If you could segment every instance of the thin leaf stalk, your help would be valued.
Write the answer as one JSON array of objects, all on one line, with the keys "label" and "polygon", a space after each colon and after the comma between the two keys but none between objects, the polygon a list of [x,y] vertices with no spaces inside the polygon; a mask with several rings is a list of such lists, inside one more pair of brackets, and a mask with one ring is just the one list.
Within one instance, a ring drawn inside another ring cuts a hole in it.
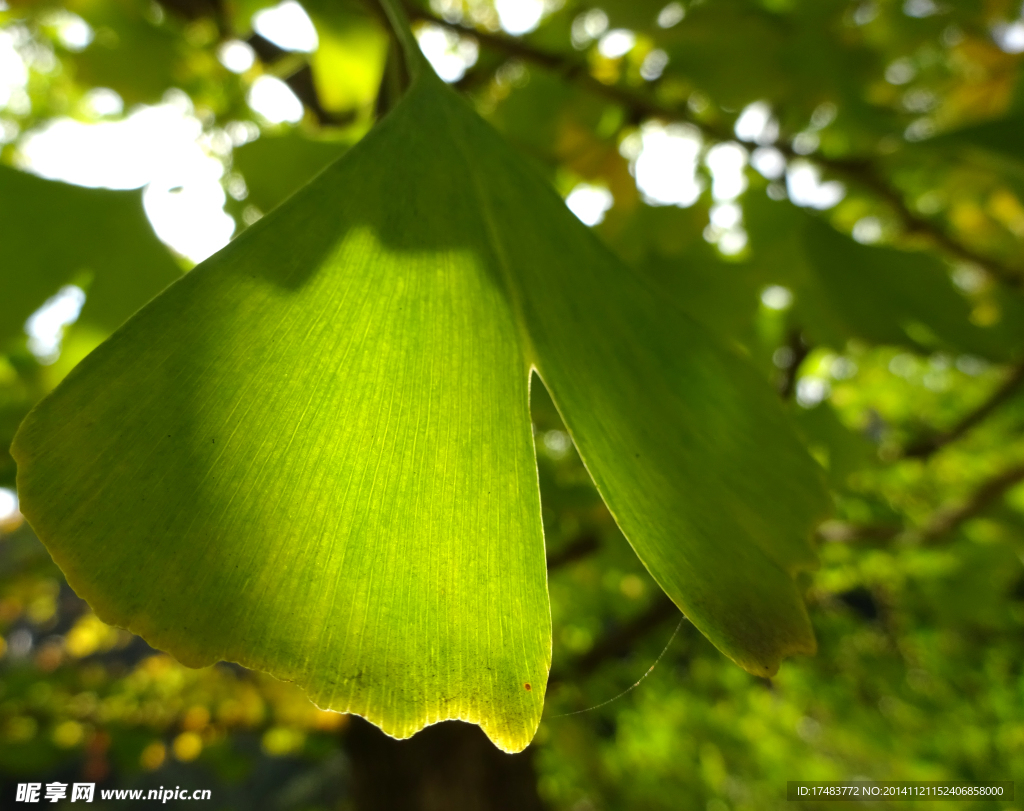
[{"label": "thin leaf stalk", "polygon": [[416,81],[424,73],[425,65],[425,59],[411,28],[409,20],[404,8],[399,0],[378,0],[391,28],[401,47],[408,74],[412,81]]}]

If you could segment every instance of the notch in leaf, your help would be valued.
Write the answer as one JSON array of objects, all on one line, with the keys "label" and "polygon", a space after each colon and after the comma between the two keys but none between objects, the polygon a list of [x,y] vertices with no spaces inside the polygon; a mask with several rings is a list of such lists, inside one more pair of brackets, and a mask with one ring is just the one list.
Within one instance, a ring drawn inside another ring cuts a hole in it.
[{"label": "notch in leaf", "polygon": [[403,100],[361,143],[273,213],[161,294],[91,355],[26,419],[15,441],[22,509],[74,587],[107,622],[127,627],[191,665],[229,659],[300,683],[322,707],[358,713],[398,738],[450,717],[478,723],[499,747],[516,752],[529,744],[541,716],[551,652],[545,560],[528,395],[531,369],[544,379],[608,507],[651,573],[681,609],[721,650],[751,672],[770,675],[785,655],[814,650],[814,640],[793,574],[814,564],[809,529],[826,508],[821,476],[796,439],[768,386],[742,361],[656,295],[615,259],[487,125],[421,63]]}]

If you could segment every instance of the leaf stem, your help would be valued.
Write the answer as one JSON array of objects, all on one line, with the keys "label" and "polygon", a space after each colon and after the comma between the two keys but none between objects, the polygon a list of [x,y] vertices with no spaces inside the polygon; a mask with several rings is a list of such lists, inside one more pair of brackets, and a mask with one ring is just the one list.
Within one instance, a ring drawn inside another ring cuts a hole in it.
[{"label": "leaf stem", "polygon": [[408,17],[400,0],[378,0],[381,6],[393,32],[401,47],[409,77],[413,81],[417,80],[424,72],[424,58],[414,35],[411,29]]}]

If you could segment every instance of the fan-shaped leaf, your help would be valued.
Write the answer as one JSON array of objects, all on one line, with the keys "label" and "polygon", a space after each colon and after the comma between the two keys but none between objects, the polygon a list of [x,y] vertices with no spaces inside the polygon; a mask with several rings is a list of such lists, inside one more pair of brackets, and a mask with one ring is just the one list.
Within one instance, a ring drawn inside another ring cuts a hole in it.
[{"label": "fan-shaped leaf", "polygon": [[301,683],[322,706],[357,712],[399,737],[446,717],[474,721],[503,749],[523,749],[539,723],[551,651],[542,534],[528,405],[529,370],[536,368],[554,397],[605,500],[645,564],[687,616],[725,652],[754,673],[771,674],[783,655],[813,649],[813,637],[792,574],[813,564],[808,529],[825,509],[820,475],[798,443],[771,391],[750,369],[623,267],[498,137],[434,76],[418,78],[399,106],[346,156],[217,255],[176,283],[90,356],[27,419],[15,442],[22,508],[74,586],[106,620],[130,627],[190,664],[231,658]]}]

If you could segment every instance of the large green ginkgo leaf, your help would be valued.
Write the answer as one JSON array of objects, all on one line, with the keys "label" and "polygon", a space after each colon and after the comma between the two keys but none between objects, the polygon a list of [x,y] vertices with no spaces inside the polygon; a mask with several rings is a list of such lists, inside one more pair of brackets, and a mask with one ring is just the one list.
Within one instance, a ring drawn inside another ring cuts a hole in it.
[{"label": "large green ginkgo leaf", "polygon": [[499,746],[512,752],[526,746],[539,723],[551,652],[544,552],[528,399],[531,368],[544,378],[607,504],[645,564],[681,609],[720,649],[753,673],[771,675],[785,655],[813,650],[814,640],[793,574],[814,564],[809,529],[826,509],[820,473],[799,444],[771,390],[743,361],[649,289],[606,250],[483,121],[429,71],[365,139],[282,206],[158,297],[90,356],[28,417],[15,441],[22,509],[76,589],[106,621],[129,627],[190,665],[230,659],[300,683],[321,706],[359,713],[399,738],[444,718],[476,721]]}]

